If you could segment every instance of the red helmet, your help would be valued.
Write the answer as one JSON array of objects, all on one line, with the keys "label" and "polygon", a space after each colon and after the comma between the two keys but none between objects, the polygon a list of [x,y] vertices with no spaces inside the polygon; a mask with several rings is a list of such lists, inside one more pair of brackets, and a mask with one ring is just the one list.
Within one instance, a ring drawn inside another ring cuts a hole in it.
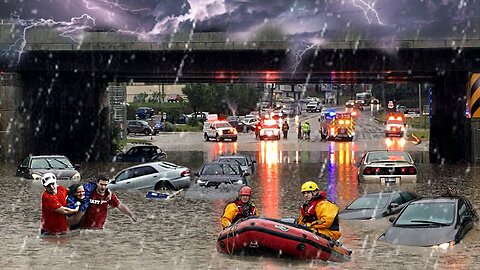
[{"label": "red helmet", "polygon": [[251,187],[247,186],[244,186],[240,189],[239,194],[240,195],[246,195],[250,196],[252,195],[252,191]]}]

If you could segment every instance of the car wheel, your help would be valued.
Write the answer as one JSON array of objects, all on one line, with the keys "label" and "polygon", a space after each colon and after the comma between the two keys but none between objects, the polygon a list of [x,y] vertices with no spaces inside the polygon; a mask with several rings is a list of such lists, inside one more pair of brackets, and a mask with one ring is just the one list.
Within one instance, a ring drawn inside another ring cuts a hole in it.
[{"label": "car wheel", "polygon": [[204,141],[209,141],[209,138],[206,132],[204,135]]},{"label": "car wheel", "polygon": [[159,182],[155,185],[154,190],[159,191],[173,191],[174,189],[169,183],[165,181],[160,181],[162,182]]},{"label": "car wheel", "polygon": [[147,129],[146,129],[142,132],[146,135],[149,135],[150,133],[151,132]]},{"label": "car wheel", "polygon": [[236,142],[237,140],[237,138],[232,138],[231,140],[232,142]]},{"label": "car wheel", "polygon": [[222,140],[218,134],[216,134],[216,138],[215,136],[217,142],[223,141]]},{"label": "car wheel", "polygon": [[130,130],[128,128],[127,131],[126,135],[127,133],[127,135],[130,134]]}]

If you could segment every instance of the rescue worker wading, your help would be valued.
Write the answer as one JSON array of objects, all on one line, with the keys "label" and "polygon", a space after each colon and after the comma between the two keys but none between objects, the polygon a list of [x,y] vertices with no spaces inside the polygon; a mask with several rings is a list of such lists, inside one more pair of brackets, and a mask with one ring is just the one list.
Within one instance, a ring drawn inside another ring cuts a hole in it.
[{"label": "rescue worker wading", "polygon": [[250,201],[252,190],[249,186],[244,186],[240,189],[238,198],[232,202],[231,202],[226,206],[223,214],[221,220],[222,227],[225,228],[230,226],[239,220],[251,216],[258,216],[259,214],[255,206]]},{"label": "rescue worker wading", "polygon": [[284,121],[282,125],[283,138],[287,139],[289,128],[288,122],[286,121]]},{"label": "rescue worker wading", "polygon": [[298,221],[298,224],[306,226],[316,232],[327,236],[333,239],[337,240],[341,237],[338,214],[339,210],[338,206],[326,199],[326,192],[320,192],[317,184],[309,180],[302,185],[301,190],[306,201],[306,203],[301,207],[300,214]]}]

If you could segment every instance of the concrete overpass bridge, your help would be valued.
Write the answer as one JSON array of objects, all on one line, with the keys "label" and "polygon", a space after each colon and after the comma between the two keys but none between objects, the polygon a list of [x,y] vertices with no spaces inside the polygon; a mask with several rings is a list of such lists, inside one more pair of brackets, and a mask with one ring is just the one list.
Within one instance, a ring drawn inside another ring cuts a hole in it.
[{"label": "concrete overpass bridge", "polygon": [[312,83],[376,83],[409,82],[430,83],[433,88],[430,152],[432,161],[450,163],[464,160],[480,163],[480,125],[476,118],[469,119],[465,117],[466,103],[471,100],[476,117],[480,117],[480,89],[473,95],[470,90],[480,88],[475,82],[476,72],[480,72],[480,40],[402,40],[385,42],[368,40],[350,41],[330,41],[305,51],[294,51],[285,40],[271,39],[242,42],[229,41],[222,33],[195,33],[191,35],[178,35],[166,42],[149,42],[140,40],[134,36],[113,32],[86,32],[81,42],[76,42],[48,28],[34,28],[28,33],[20,57],[8,51],[16,41],[22,43],[4,24],[0,29],[0,48],[3,52],[0,62],[2,70],[0,92],[0,155],[5,159],[19,159],[31,153],[53,152],[66,154],[78,160],[99,160],[107,158],[109,151],[109,118],[106,88],[109,82],[146,81],[170,83],[205,82],[271,82],[283,84]]}]

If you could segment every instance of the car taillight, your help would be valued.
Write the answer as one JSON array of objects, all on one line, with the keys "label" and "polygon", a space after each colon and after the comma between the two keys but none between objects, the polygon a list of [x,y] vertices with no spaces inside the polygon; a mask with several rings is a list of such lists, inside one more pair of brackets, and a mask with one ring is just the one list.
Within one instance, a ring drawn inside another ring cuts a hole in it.
[{"label": "car taillight", "polygon": [[403,167],[400,169],[400,173],[402,174],[406,174],[411,175],[416,174],[416,170],[415,167],[411,166],[407,167]]},{"label": "car taillight", "polygon": [[186,170],[181,173],[181,177],[182,177],[190,176],[191,175],[189,170]]},{"label": "car taillight", "polygon": [[378,174],[380,172],[380,168],[370,167],[366,167],[364,170],[364,174],[367,175]]}]

